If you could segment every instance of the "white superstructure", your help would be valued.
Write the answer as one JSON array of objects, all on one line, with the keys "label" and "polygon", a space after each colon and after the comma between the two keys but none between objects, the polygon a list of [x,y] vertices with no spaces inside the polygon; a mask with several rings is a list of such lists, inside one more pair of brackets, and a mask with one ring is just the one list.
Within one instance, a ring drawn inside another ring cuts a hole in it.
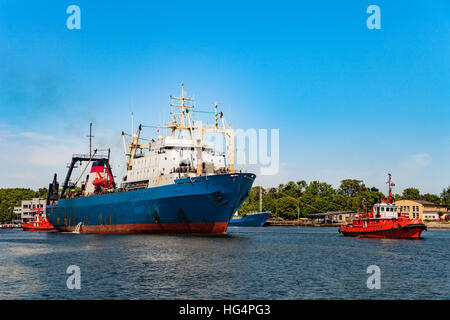
[{"label": "white superstructure", "polygon": [[[215,107],[215,124],[211,126],[201,124],[197,125],[191,118],[188,108],[194,108],[194,105],[186,105],[184,101],[194,101],[190,98],[184,97],[183,84],[181,97],[170,97],[180,101],[180,104],[171,104],[171,106],[180,107],[180,113],[172,113],[174,117],[172,122],[164,127],[171,129],[171,134],[165,137],[159,136],[157,140],[153,140],[146,144],[139,143],[140,135],[143,126],[139,125],[138,133],[133,135],[127,149],[125,141],[125,134],[123,134],[125,153],[128,157],[127,173],[122,182],[122,186],[127,190],[146,188],[174,183],[175,179],[230,172],[234,171],[234,145],[233,141],[234,137],[233,129],[225,124],[222,113],[217,113],[217,103]],[[213,143],[203,139],[203,133],[221,133],[226,136],[229,165],[226,164],[227,159],[224,153],[215,152]],[[218,117],[222,118],[222,125],[219,129]],[[187,136],[182,134],[187,131]]]},{"label": "white superstructure", "polygon": [[[125,184],[131,184],[148,183],[148,187],[164,185],[173,183],[175,179],[189,177],[194,177],[198,175],[196,170],[198,161],[193,143],[190,139],[168,136],[164,138],[160,136],[158,140],[149,143],[147,151],[135,156],[132,167],[127,170]],[[203,173],[207,175],[226,170],[226,163],[225,154],[215,153],[212,142],[204,142],[202,145],[202,159]]]},{"label": "white superstructure", "polygon": [[398,217],[398,208],[395,204],[389,203],[378,203],[374,205],[373,213],[374,211],[375,218],[388,219],[397,219]]}]

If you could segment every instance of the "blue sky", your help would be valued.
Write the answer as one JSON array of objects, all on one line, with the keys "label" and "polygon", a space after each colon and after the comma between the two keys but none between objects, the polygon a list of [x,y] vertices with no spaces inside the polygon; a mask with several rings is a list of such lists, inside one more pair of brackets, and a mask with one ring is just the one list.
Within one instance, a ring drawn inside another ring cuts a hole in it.
[{"label": "blue sky", "polygon": [[[0,149],[0,187],[38,187],[47,185],[55,171],[62,176],[72,153],[86,151],[89,122],[93,120],[96,146],[113,148],[115,166],[120,171],[124,161],[120,134],[122,130],[130,131],[130,113],[132,109],[137,123],[160,124],[168,120],[168,95],[179,94],[179,84],[183,80],[187,92],[197,98],[197,105],[205,109],[213,101],[220,101],[228,122],[236,128],[280,128],[280,169],[278,175],[259,177],[256,183],[269,186],[293,180],[322,180],[337,186],[341,179],[358,178],[385,191],[386,173],[392,172],[399,193],[403,188],[414,186],[425,192],[439,193],[450,184],[450,3],[446,1],[220,1],[129,1],[117,3],[109,1],[22,1],[2,0],[0,4]],[[68,30],[66,7],[76,3],[81,9],[81,30]],[[381,30],[368,30],[366,8],[373,3],[381,8]],[[149,129],[143,136],[152,137],[157,133]]]}]

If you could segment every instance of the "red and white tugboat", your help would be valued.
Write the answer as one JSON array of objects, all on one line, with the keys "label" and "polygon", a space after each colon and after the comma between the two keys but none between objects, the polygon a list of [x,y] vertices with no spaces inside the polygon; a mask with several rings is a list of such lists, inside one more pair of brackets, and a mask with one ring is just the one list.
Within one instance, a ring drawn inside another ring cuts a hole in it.
[{"label": "red and white tugboat", "polygon": [[387,182],[389,186],[389,194],[388,198],[374,205],[371,212],[356,214],[351,225],[343,225],[338,231],[345,236],[363,237],[378,238],[409,239],[416,239],[420,237],[422,231],[427,229],[426,225],[419,219],[411,219],[404,215],[398,212],[398,207],[393,202],[394,199],[392,195],[391,189],[394,185],[391,179],[391,174],[388,173],[389,179]]},{"label": "red and white tugboat", "polygon": [[34,219],[28,222],[24,222],[20,225],[24,231],[49,231],[56,230],[53,226],[48,220],[42,213],[38,211],[36,214]]}]

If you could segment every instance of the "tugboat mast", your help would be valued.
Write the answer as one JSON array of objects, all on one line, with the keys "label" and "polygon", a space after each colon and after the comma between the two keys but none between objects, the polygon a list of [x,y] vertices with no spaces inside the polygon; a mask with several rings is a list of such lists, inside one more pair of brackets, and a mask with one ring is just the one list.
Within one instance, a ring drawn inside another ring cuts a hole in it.
[{"label": "tugboat mast", "polygon": [[391,173],[388,173],[388,177],[389,177],[388,181],[386,183],[388,184],[389,188],[388,203],[391,204],[393,203],[394,198],[392,194],[392,187],[395,186],[394,182],[392,182],[391,177]]}]

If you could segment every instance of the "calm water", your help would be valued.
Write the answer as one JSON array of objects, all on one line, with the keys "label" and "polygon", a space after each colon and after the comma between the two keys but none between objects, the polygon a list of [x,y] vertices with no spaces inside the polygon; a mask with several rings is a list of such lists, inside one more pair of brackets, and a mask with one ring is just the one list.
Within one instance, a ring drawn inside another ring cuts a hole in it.
[{"label": "calm water", "polygon": [[[37,233],[14,230],[0,230],[0,299],[7,299],[450,299],[450,230],[430,230],[423,234],[424,240],[382,240],[345,238],[338,234],[336,228],[306,228],[286,227],[240,228],[229,228],[229,236],[108,235],[92,235],[53,233]],[[66,270],[69,265],[79,265],[81,272],[81,290],[68,290],[66,284],[67,277]],[[369,265],[378,265],[381,269],[381,290],[367,290],[366,281],[369,276],[366,272]]]}]

